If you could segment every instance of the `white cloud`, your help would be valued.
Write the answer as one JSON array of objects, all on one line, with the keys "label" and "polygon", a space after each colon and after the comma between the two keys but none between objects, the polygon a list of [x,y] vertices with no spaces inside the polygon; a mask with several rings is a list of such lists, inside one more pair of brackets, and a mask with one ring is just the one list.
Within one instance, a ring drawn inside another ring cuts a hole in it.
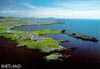
[{"label": "white cloud", "polygon": [[32,10],[9,10],[5,11],[7,10],[3,11],[0,11],[0,13],[2,13],[6,14],[19,16],[30,17],[39,17],[44,18],[49,17],[62,18],[100,18],[100,10],[96,11],[97,10],[83,11],[75,11],[62,9],[54,8],[42,8],[44,9],[40,8],[42,9]]},{"label": "white cloud", "polygon": [[100,10],[96,11],[93,10],[89,11],[79,11],[65,10],[59,10],[61,9],[57,10],[56,9],[54,10],[55,9],[50,10],[52,9],[45,10],[47,9],[40,11],[42,12],[37,12],[35,15],[35,16],[40,17],[50,17],[63,18],[100,18]]},{"label": "white cloud", "polygon": [[[48,7],[50,8],[45,7],[41,7],[33,5],[26,3],[22,3],[22,5],[29,8],[29,10],[12,10],[14,9],[4,10],[0,11],[0,13],[10,15],[16,16],[27,17],[35,17],[44,18],[48,17],[63,18],[93,18],[100,19],[100,9],[96,9],[96,10],[93,9],[89,10],[91,9],[87,10],[82,10],[74,9],[74,6],[78,8],[82,8],[82,6],[87,6],[88,4],[88,9],[89,8],[91,4],[89,4],[88,3],[84,5],[85,4],[79,4],[73,3],[65,4],[67,3],[63,4],[65,3],[59,5],[58,7],[56,4],[56,7]],[[70,7],[70,9],[65,8],[67,7]]]},{"label": "white cloud", "polygon": [[60,3],[62,2],[58,3],[60,2],[53,4],[56,6],[62,8],[73,10],[91,10],[100,9],[99,6],[100,8],[100,1],[98,0],[99,1],[93,0],[95,1],[78,1],[74,2],[76,1],[72,2],[64,2]]},{"label": "white cloud", "polygon": [[22,3],[20,4],[31,9],[37,9],[38,7],[30,4],[28,3]]}]

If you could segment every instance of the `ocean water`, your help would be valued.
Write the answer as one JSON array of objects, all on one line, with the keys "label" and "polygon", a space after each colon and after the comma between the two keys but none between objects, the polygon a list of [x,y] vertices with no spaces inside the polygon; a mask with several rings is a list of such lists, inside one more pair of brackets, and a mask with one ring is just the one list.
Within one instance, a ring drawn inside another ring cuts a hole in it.
[{"label": "ocean water", "polygon": [[12,28],[15,30],[22,30],[31,31],[39,29],[51,28],[57,30],[67,30],[69,32],[76,33],[89,36],[92,37],[94,37],[98,39],[99,41],[99,42],[84,41],[80,39],[78,39],[65,35],[62,34],[58,35],[46,35],[47,37],[51,37],[55,39],[61,39],[68,40],[71,42],[66,42],[62,44],[64,47],[73,46],[77,47],[76,53],[86,55],[87,53],[87,55],[95,58],[100,60],[99,56],[100,57],[100,20],[92,19],[91,20],[87,19],[62,19],[66,22],[62,24],[58,24],[44,25],[37,25],[23,26]]}]

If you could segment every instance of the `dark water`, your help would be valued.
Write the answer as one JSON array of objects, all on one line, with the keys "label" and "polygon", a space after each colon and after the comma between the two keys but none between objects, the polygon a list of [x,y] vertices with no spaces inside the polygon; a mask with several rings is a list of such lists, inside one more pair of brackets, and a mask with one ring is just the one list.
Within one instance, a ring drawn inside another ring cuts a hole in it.
[{"label": "dark water", "polygon": [[[80,34],[89,36],[97,38],[99,41],[100,39],[100,30],[99,32],[100,28],[100,20],[89,20],[75,19],[68,19],[70,20],[66,20],[66,22],[62,24],[58,24],[44,25],[37,25],[23,26],[13,28],[13,29],[18,30],[22,30],[31,31],[39,29],[51,28],[57,30],[63,30],[63,29],[68,31],[71,32],[78,33]],[[99,62],[100,60],[100,40],[99,42],[95,42],[85,41],[71,37],[63,34],[57,35],[52,35],[50,34],[45,36],[51,37],[55,39],[59,39],[68,40],[71,42],[66,42],[62,44],[64,47],[70,46],[74,46],[77,47],[76,53],[81,54],[83,54],[83,56],[86,55],[90,57],[92,57],[98,59]]]}]

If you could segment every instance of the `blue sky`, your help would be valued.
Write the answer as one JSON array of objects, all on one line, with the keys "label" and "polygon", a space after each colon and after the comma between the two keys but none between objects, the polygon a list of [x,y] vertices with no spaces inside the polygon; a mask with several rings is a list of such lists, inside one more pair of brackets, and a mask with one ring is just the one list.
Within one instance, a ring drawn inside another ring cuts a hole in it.
[{"label": "blue sky", "polygon": [[15,16],[19,17],[17,16],[22,17],[32,17],[45,18],[49,17],[62,18],[84,18],[95,19],[93,18],[98,19],[100,19],[100,0],[0,0],[0,16]]}]

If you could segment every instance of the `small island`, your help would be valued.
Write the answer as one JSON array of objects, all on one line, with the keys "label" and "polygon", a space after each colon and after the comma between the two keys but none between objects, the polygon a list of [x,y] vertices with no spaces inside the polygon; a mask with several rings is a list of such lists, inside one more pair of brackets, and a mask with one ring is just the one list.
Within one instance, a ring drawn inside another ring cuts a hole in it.
[{"label": "small island", "polygon": [[70,33],[65,30],[62,30],[62,33],[72,37],[86,41],[98,42],[99,40],[98,41],[95,37],[91,37],[84,35],[82,35],[74,33]]}]

